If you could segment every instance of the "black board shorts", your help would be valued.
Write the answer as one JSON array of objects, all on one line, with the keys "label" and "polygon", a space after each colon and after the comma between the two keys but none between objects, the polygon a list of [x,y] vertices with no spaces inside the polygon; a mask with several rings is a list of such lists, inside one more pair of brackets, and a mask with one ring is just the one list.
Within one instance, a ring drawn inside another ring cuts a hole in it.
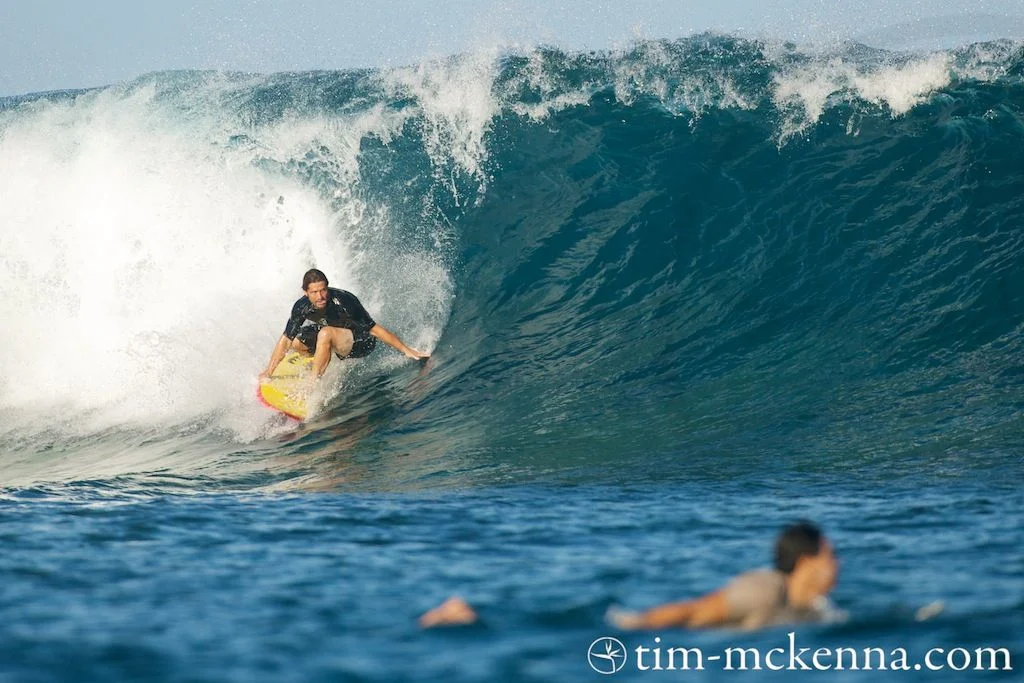
[{"label": "black board shorts", "polygon": [[[370,354],[376,347],[377,339],[365,331],[353,330],[354,339],[351,352],[346,356],[337,355],[340,359],[349,358],[361,358]],[[315,353],[318,332],[323,328],[317,325],[304,325],[299,331],[296,338],[308,348],[311,354]]]}]

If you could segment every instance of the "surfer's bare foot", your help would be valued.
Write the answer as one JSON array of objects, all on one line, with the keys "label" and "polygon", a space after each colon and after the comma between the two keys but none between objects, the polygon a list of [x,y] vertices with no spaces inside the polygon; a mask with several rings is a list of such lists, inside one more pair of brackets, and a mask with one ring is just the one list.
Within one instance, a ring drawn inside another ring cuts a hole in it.
[{"label": "surfer's bare foot", "polygon": [[419,618],[420,627],[427,628],[439,626],[452,626],[473,624],[477,619],[477,615],[470,605],[459,597],[451,597],[439,606],[428,611]]}]

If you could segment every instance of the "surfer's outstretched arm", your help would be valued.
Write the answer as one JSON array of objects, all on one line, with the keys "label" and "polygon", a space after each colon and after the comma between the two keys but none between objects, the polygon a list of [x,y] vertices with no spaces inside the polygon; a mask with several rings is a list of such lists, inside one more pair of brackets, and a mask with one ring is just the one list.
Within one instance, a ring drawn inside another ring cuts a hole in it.
[{"label": "surfer's outstretched arm", "polygon": [[414,360],[421,360],[429,358],[429,354],[418,351],[407,346],[394,334],[379,324],[375,324],[370,330],[370,334],[404,354],[407,357]]},{"label": "surfer's outstretched arm", "polygon": [[717,591],[697,599],[661,605],[639,613],[610,610],[607,616],[608,621],[617,627],[628,630],[639,629],[656,629],[670,627],[679,627],[700,628],[714,626],[724,623],[728,618],[730,612],[723,591]]},{"label": "surfer's outstretched arm", "polygon": [[259,376],[260,379],[265,379],[272,375],[280,362],[283,358],[291,344],[292,340],[282,334],[273,351],[269,362],[266,368]]}]

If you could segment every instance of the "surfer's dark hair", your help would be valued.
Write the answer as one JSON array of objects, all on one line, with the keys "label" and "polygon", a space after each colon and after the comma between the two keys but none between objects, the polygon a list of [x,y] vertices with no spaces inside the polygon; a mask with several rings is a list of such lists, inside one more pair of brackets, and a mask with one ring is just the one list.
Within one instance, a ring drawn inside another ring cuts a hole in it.
[{"label": "surfer's dark hair", "polygon": [[309,285],[316,282],[322,282],[326,285],[329,284],[327,276],[321,271],[315,268],[309,270],[303,275],[302,286],[303,291],[308,290]]},{"label": "surfer's dark hair", "polygon": [[776,542],[774,557],[776,569],[786,574],[791,573],[800,557],[817,555],[821,549],[822,533],[818,527],[807,521],[800,521],[783,529]]}]

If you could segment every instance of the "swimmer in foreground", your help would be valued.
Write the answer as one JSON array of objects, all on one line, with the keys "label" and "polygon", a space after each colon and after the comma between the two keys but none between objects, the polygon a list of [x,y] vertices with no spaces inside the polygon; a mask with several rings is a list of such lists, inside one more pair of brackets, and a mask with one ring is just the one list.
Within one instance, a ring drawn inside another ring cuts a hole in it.
[{"label": "swimmer in foreground", "polygon": [[[660,606],[638,613],[611,608],[606,616],[609,623],[624,630],[655,629],[670,627],[700,628],[723,627],[754,629],[786,623],[828,620],[841,613],[832,608],[827,596],[834,586],[838,575],[838,562],[829,543],[815,525],[802,521],[782,529],[775,546],[775,568],[750,571],[736,577],[723,588],[699,598]],[[420,627],[455,626],[473,624],[478,617],[472,607],[459,597],[453,597],[419,617]]]},{"label": "swimmer in foreground", "polygon": [[775,542],[774,569],[753,570],[739,575],[721,589],[695,599],[662,605],[637,613],[611,608],[606,617],[609,623],[624,630],[655,629],[670,627],[698,628],[730,627],[750,630],[774,625],[804,621],[820,621],[835,613],[826,596],[834,587],[838,574],[838,562],[829,543],[818,528],[809,522],[803,521],[784,528]]},{"label": "swimmer in foreground", "polygon": [[329,287],[326,275],[321,270],[311,269],[304,274],[302,282],[304,296],[295,302],[283,333],[276,345],[266,368],[259,376],[262,381],[270,377],[289,349],[313,356],[314,377],[321,377],[331,360],[332,352],[342,359],[363,357],[373,352],[378,338],[413,360],[426,360],[430,355],[408,347],[395,335],[373,320],[356,296],[344,290]]}]

